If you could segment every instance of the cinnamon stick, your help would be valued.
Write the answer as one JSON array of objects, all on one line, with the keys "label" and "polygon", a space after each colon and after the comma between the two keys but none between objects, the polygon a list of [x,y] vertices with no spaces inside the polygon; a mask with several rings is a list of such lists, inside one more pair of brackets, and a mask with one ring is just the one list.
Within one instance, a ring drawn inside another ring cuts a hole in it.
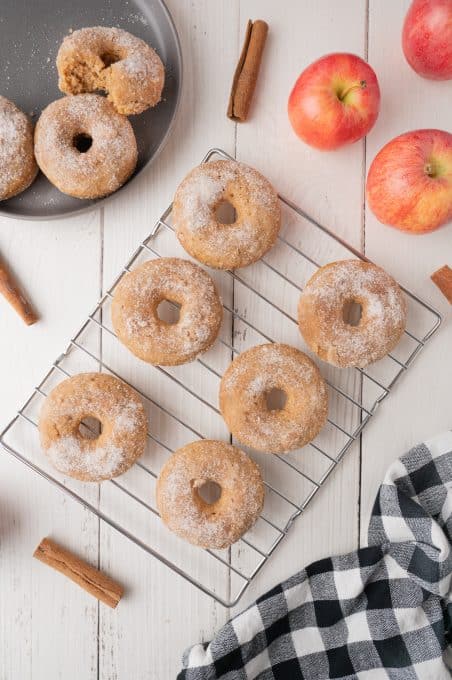
[{"label": "cinnamon stick", "polygon": [[253,22],[249,20],[247,26],[244,42],[238,63],[234,74],[229,101],[227,113],[228,117],[233,120],[242,122],[246,120],[255,88],[268,31],[268,25],[265,21],[257,20]]},{"label": "cinnamon stick", "polygon": [[440,290],[452,306],[452,269],[448,265],[444,265],[444,266],[435,272],[431,275],[431,279]]},{"label": "cinnamon stick", "polygon": [[33,557],[63,574],[90,594],[112,608],[116,607],[124,592],[122,586],[112,579],[103,573],[60,546],[49,538],[44,538],[40,543],[34,552]]},{"label": "cinnamon stick", "polygon": [[15,310],[27,325],[33,325],[38,319],[38,317],[16,283],[12,275],[4,264],[0,262],[0,292]]}]

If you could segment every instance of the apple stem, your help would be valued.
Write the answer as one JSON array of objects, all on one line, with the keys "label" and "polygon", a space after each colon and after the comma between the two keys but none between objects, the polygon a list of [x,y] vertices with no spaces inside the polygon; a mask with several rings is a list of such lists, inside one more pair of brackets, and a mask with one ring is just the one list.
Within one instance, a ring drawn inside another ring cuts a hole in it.
[{"label": "apple stem", "polygon": [[347,89],[339,94],[339,100],[344,101],[348,94],[353,91],[359,89],[365,89],[367,85],[366,81],[362,80],[359,84],[356,84],[351,86]]},{"label": "apple stem", "polygon": [[442,172],[441,173],[441,168],[438,164],[433,161],[430,161],[426,163],[424,167],[424,171],[429,178],[435,179],[441,176]]}]

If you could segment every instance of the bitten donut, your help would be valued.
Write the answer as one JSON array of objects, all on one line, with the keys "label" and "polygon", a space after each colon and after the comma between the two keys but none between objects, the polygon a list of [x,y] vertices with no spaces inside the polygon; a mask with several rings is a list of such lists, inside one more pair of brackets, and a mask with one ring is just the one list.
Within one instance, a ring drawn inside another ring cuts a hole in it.
[{"label": "bitten donut", "polygon": [[33,130],[31,122],[23,112],[10,101],[4,97],[0,96],[0,201],[10,198],[24,191],[34,180],[38,171],[33,149]]},{"label": "bitten donut", "polygon": [[[175,230],[180,243],[191,256],[213,268],[228,269],[244,267],[260,259],[274,244],[279,233],[281,216],[278,197],[270,182],[254,169],[238,162],[226,160],[220,160],[208,163],[204,163],[193,169],[181,183],[176,192],[173,205],[173,217]],[[221,223],[216,214],[217,209],[224,203],[230,203],[235,210],[235,222],[228,224]]]},{"label": "bitten donut", "polygon": [[[141,401],[129,386],[111,375],[98,373],[85,373],[76,375],[63,381],[52,390],[44,402],[39,421],[39,429],[42,448],[52,465],[63,474],[80,480],[97,482],[123,474],[144,452],[147,435],[147,418]],[[91,438],[83,435],[80,429],[81,422],[89,418],[100,422],[100,434]]]},{"label": "bitten donut", "polygon": [[38,165],[47,178],[62,192],[81,199],[93,199],[110,194],[118,189],[128,179],[135,169],[137,158],[137,146],[133,129],[128,119],[117,113],[111,104],[102,96],[91,94],[86,94],[70,97],[65,97],[52,103],[44,109],[38,121],[35,131],[35,154]]},{"label": "bitten donut", "polygon": [[125,115],[136,114],[156,105],[160,101],[164,82],[164,67],[157,53],[141,39],[119,28],[97,27],[89,27],[75,31],[64,39],[57,56],[57,68],[59,76],[59,89],[66,94],[78,94],[102,90],[106,92],[108,98],[118,112]]},{"label": "bitten donut", "polygon": [[[194,442],[177,450],[165,464],[158,479],[156,493],[158,509],[163,520],[169,529],[192,544],[211,549],[223,549],[235,542],[255,523],[262,509],[264,500],[264,489],[261,474],[257,465],[242,451],[234,446],[220,441],[203,440]],[[214,482],[220,487],[221,493],[218,500],[207,504],[198,491],[207,482]]]},{"label": "bitten donut", "polygon": [[[318,369],[309,357],[299,350],[288,345],[275,343],[255,346],[239,355],[230,365],[221,380],[219,399],[221,412],[230,431],[239,442],[256,450],[272,453],[284,453],[304,446],[315,438],[325,423],[328,411],[328,398],[326,385]],[[286,400],[282,408],[272,408],[266,399],[276,390],[282,392]]]},{"label": "bitten donut", "polygon": [[[112,322],[119,339],[138,357],[147,362],[156,365],[176,365],[191,361],[211,346],[217,337],[222,322],[222,305],[213,281],[209,274],[197,265],[187,260],[176,258],[160,258],[145,263],[122,278],[115,291],[112,306]],[[169,301],[179,306],[179,320],[175,323],[170,323],[159,318],[158,307],[162,301]]]},{"label": "bitten donut", "polygon": [[[344,260],[331,263],[319,269],[308,282],[300,297],[298,312],[300,330],[309,347],[323,360],[338,367],[364,367],[382,358],[392,350],[401,338],[406,326],[407,307],[405,298],[396,281],[383,270],[376,265],[358,260]],[[349,312],[352,305],[357,305],[361,315],[356,324],[350,323]]]}]

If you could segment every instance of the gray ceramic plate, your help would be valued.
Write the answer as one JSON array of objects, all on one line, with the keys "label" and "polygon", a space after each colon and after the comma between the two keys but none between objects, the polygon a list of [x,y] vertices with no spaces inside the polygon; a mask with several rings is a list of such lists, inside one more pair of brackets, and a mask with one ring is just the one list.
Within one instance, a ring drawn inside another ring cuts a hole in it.
[{"label": "gray ceramic plate", "polygon": [[[155,107],[137,116],[130,117],[138,141],[139,159],[135,175],[152,162],[163,145],[170,131],[177,109],[181,86],[182,64],[180,47],[175,27],[164,3],[159,0],[0,0],[0,94],[13,101],[36,120],[41,110],[49,103],[62,96],[57,86],[56,55],[61,42],[71,29],[99,25],[120,27],[140,37],[156,49],[165,66],[166,80],[162,101]],[[27,219],[46,219],[65,216],[86,210],[106,199],[94,201],[80,200],[61,194],[41,173],[31,187],[20,195],[0,204],[0,214]]]}]

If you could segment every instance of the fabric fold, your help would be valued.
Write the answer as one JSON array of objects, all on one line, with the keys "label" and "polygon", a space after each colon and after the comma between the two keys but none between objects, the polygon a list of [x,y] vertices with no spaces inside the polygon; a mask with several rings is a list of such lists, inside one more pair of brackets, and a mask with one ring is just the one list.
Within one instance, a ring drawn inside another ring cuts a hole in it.
[{"label": "fabric fold", "polygon": [[452,668],[451,634],[452,610],[451,583],[452,565],[452,432],[447,432],[414,448],[391,465],[378,492],[369,525],[368,546],[350,554],[322,559],[312,564],[268,592],[223,627],[211,642],[194,645],[184,653],[179,680],[323,680],[334,678],[353,680],[450,680]]}]

